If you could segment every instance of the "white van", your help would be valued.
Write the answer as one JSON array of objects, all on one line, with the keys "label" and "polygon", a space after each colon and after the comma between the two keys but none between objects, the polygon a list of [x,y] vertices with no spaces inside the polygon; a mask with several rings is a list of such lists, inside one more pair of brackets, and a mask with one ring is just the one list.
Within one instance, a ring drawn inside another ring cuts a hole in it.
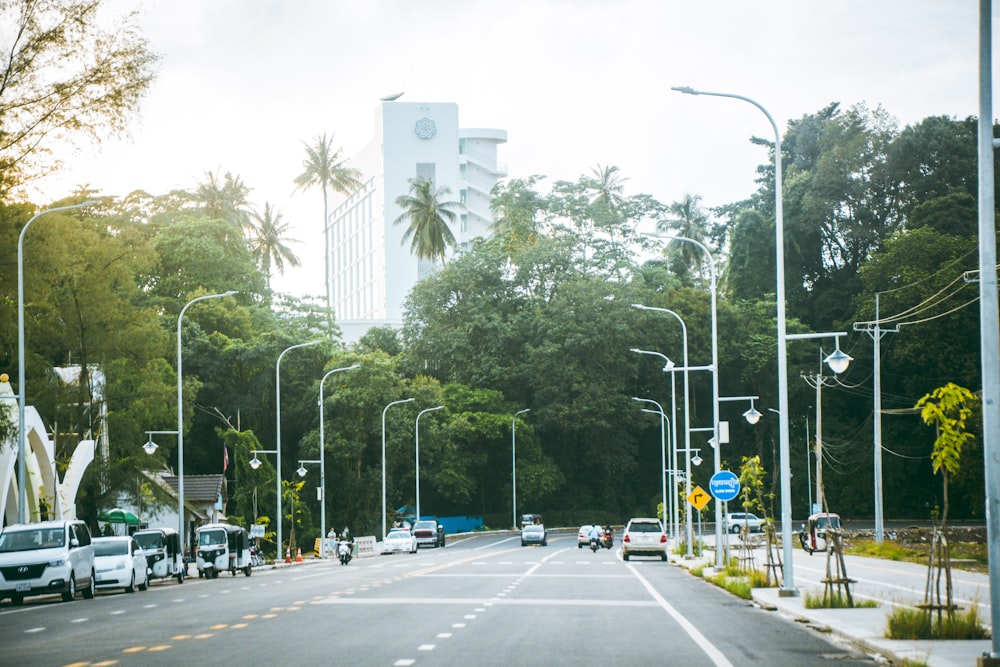
[{"label": "white van", "polygon": [[95,594],[94,552],[90,532],[84,521],[68,520],[6,526],[0,534],[0,600],[8,596],[14,605],[20,605],[26,596],[60,593],[64,601],[72,601],[78,591],[82,591],[84,598],[91,599]]}]

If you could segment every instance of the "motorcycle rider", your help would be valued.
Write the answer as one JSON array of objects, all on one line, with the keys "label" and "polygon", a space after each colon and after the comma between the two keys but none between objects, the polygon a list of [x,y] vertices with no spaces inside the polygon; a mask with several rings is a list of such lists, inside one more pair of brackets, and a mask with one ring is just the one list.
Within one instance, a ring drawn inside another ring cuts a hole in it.
[{"label": "motorcycle rider", "polygon": [[592,524],[588,536],[590,540],[592,547],[594,543],[597,543],[599,546],[602,535],[602,530],[600,524]]},{"label": "motorcycle rider", "polygon": [[613,544],[613,531],[612,526],[608,525],[603,528],[602,543],[606,548],[611,548]]}]

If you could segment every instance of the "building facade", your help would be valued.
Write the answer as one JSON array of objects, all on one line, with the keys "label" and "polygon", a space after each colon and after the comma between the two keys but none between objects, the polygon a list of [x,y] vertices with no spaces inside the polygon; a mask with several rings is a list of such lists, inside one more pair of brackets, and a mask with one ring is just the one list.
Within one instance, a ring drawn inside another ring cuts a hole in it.
[{"label": "building facade", "polygon": [[409,240],[402,242],[409,222],[393,223],[403,214],[395,199],[410,192],[410,179],[421,177],[432,180],[436,188],[448,187],[451,192],[444,200],[460,202],[463,206],[451,231],[458,245],[457,252],[469,248],[475,238],[490,236],[493,219],[489,206],[491,188],[507,173],[506,166],[498,161],[498,146],[506,141],[506,131],[495,129],[460,129],[457,103],[411,103],[385,101],[376,109],[374,138],[353,160],[351,165],[361,171],[363,186],[329,214],[330,295],[334,312],[346,342],[354,341],[373,325],[401,326],[404,300],[414,284],[435,269],[433,263],[418,259],[411,253]]}]

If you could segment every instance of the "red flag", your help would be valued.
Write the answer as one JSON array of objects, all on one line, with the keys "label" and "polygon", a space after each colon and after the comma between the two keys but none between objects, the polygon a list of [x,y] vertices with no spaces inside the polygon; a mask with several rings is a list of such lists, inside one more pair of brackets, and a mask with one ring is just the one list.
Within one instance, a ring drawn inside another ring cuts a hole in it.
[{"label": "red flag", "polygon": [[228,468],[229,462],[228,450],[224,445],[224,459],[223,472],[225,473]]}]

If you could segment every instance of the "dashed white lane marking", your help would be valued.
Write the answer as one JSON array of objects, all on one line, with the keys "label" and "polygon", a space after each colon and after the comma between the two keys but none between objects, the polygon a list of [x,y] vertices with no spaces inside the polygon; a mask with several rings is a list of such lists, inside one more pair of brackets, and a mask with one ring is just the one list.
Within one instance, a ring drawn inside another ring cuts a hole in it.
[{"label": "dashed white lane marking", "polygon": [[395,667],[407,667],[415,663],[415,659],[400,659],[393,663]]},{"label": "dashed white lane marking", "polygon": [[436,637],[438,638],[445,639],[452,637],[452,633],[439,633]]},{"label": "dashed white lane marking", "polygon": [[418,647],[417,651],[431,651],[435,649],[437,645],[433,644],[423,644]]},{"label": "dashed white lane marking", "polygon": [[85,622],[90,619],[84,617],[71,620],[71,623],[80,623]]},{"label": "dashed white lane marking", "polygon": [[110,615],[120,615],[125,613],[125,610],[115,610],[110,612]]},{"label": "dashed white lane marking", "polygon": [[476,616],[475,614],[468,614],[463,617],[463,618],[467,620],[473,620],[477,617]]},{"label": "dashed white lane marking", "polygon": [[157,604],[147,604],[142,606],[145,609],[150,609],[154,608],[158,606]]},{"label": "dashed white lane marking", "polygon": [[35,628],[32,628],[25,630],[25,634],[31,634],[41,632],[45,630],[45,627],[39,627]]},{"label": "dashed white lane marking", "polygon": [[466,627],[466,623],[455,623],[450,627],[458,629]]}]

